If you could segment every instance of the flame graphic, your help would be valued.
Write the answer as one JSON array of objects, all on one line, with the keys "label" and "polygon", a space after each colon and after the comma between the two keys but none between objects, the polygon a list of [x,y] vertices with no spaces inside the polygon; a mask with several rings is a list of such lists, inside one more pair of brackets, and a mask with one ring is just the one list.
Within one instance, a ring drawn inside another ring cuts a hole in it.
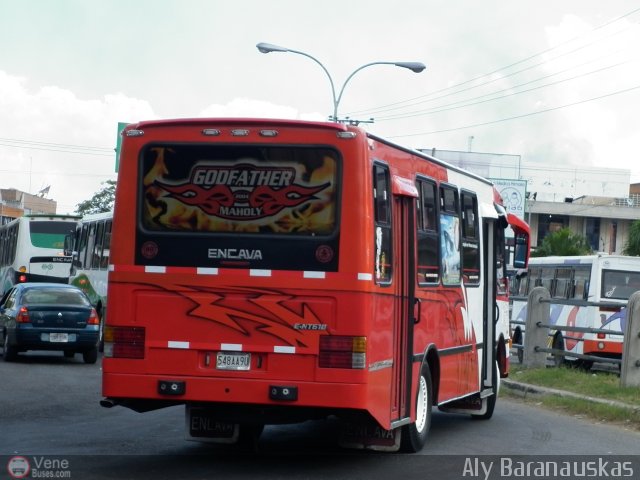
[{"label": "flame graphic", "polygon": [[[263,218],[275,215],[284,209],[298,206],[309,200],[313,199],[315,194],[328,187],[329,183],[313,187],[306,187],[299,185],[291,185],[277,189],[266,186],[260,186],[254,189],[249,196],[248,206],[254,209],[255,214],[241,217],[245,220]],[[227,215],[221,211],[221,207],[236,207],[233,190],[229,186],[223,185],[217,185],[211,188],[203,188],[192,184],[170,185],[156,181],[154,185],[166,191],[169,197],[173,198],[184,204],[197,207],[207,214],[216,216],[221,218],[236,219],[238,215]]]},{"label": "flame graphic", "polygon": [[275,215],[285,208],[297,206],[314,197],[312,196],[324,189],[330,184],[326,183],[316,187],[305,187],[298,185],[292,185],[276,190],[266,186],[257,187],[252,193],[250,197],[250,205],[253,207],[261,207],[264,211],[264,216]]},{"label": "flame graphic", "polygon": [[185,184],[173,186],[156,181],[155,185],[165,190],[169,194],[168,196],[174,198],[187,205],[200,207],[206,214],[215,215],[219,215],[221,206],[231,207],[234,203],[234,198],[232,190],[228,186],[222,185],[217,185],[209,189],[202,188],[191,184]]},{"label": "flame graphic", "polygon": [[180,294],[188,298],[198,306],[189,312],[190,315],[208,320],[232,329],[245,335],[251,335],[240,323],[240,321],[251,322],[257,325],[255,329],[280,339],[289,345],[294,346],[309,347],[305,332],[294,329],[295,323],[312,324],[321,324],[320,320],[307,304],[302,304],[302,314],[300,315],[284,306],[283,303],[296,298],[289,295],[261,294],[254,297],[246,298],[248,302],[258,307],[264,314],[254,313],[220,304],[224,301],[225,296],[210,292],[194,291],[180,292]]}]

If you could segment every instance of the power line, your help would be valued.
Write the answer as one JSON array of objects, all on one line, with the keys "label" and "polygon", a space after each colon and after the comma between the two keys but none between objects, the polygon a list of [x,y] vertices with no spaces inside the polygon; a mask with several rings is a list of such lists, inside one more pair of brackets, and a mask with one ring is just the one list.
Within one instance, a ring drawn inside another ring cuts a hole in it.
[{"label": "power line", "polygon": [[43,146],[48,146],[66,148],[82,149],[97,150],[104,150],[112,151],[112,148],[104,147],[82,146],[83,145],[66,144],[47,142],[38,141],[32,140],[27,140],[8,138],[0,138],[0,141],[7,142],[17,143],[38,145]]},{"label": "power line", "polygon": [[[375,114],[376,112],[392,110],[413,106],[413,104],[400,106],[395,105],[404,104],[428,97],[457,88],[490,76],[548,53],[570,43],[586,35],[586,33],[572,38],[555,46],[529,56],[523,59],[492,71],[462,82],[452,86],[443,88],[420,96],[382,106],[348,113],[352,115]],[[498,80],[512,76],[543,64],[587,47],[603,39],[600,38],[566,53],[524,69],[518,71],[481,84],[443,95],[430,99],[424,100],[417,103],[423,103],[437,99],[442,98],[483,86]],[[625,14],[593,28],[588,34],[592,33],[607,26],[619,21],[640,11],[640,7]],[[616,32],[604,37],[605,38],[615,35],[627,30],[629,26],[626,29]]]},{"label": "power line", "polygon": [[56,172],[28,171],[4,170],[0,170],[0,173],[14,174],[17,175],[30,174],[37,175],[58,176],[71,177],[69,176],[80,177],[108,177],[118,175],[114,172],[110,173],[76,173],[60,172]]},{"label": "power line", "polygon": [[0,138],[0,146],[15,148],[21,148],[25,149],[45,151],[66,153],[92,155],[99,156],[114,156],[114,148],[86,146],[46,142],[6,138]]},{"label": "power line", "polygon": [[[552,86],[578,79],[613,68],[626,64],[629,60],[605,67],[572,77],[516,92],[496,97],[469,103],[462,102],[470,101],[497,94],[539,81],[538,79],[488,94],[473,98],[456,102],[427,110],[409,112],[405,114],[398,114],[380,117],[375,120],[380,121],[396,120],[418,116],[423,116],[477,105],[494,101]],[[559,74],[557,73],[542,78],[542,79]],[[464,103],[461,105],[456,104]]]},{"label": "power line", "polygon": [[629,92],[635,90],[640,89],[640,84],[632,87],[596,97],[591,98],[563,105],[520,115],[509,117],[496,120],[447,129],[418,133],[389,136],[387,138],[399,138],[448,132],[483,126],[489,125],[522,118],[549,112],[597,100]]}]

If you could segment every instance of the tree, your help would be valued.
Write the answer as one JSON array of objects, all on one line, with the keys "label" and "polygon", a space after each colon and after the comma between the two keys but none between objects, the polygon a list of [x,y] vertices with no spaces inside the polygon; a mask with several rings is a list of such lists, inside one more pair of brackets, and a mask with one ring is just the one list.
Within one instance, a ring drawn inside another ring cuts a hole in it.
[{"label": "tree", "polygon": [[76,205],[76,213],[82,216],[99,213],[108,212],[113,210],[115,196],[116,180],[106,180],[108,181],[102,182],[103,188],[94,194],[92,198],[84,201]]},{"label": "tree", "polygon": [[640,256],[640,220],[635,220],[630,226],[628,239],[624,247],[623,252],[624,255],[635,256]]},{"label": "tree", "polygon": [[574,256],[591,254],[592,250],[588,243],[587,239],[583,235],[575,234],[568,228],[563,228],[545,236],[540,246],[536,250],[531,253],[531,256],[540,257],[555,255],[560,256]]}]

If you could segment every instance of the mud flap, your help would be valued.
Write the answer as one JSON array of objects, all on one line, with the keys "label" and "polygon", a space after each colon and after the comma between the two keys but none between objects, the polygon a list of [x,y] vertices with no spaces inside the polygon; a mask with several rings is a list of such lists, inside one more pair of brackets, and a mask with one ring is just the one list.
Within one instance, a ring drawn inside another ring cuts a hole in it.
[{"label": "mud flap", "polygon": [[479,393],[439,406],[438,405],[439,410],[449,413],[469,414],[476,415],[482,415],[487,412],[488,397],[494,393],[488,388],[482,395]]},{"label": "mud flap", "polygon": [[204,408],[194,407],[187,405],[185,409],[185,440],[209,443],[213,443],[234,444],[238,442],[240,431],[238,424],[221,422],[211,414],[211,412]]},{"label": "mud flap", "polygon": [[399,451],[401,442],[401,428],[390,430],[384,429],[371,419],[370,421],[352,422],[343,422],[341,431],[339,445],[344,448],[363,449],[378,451],[393,452]]}]

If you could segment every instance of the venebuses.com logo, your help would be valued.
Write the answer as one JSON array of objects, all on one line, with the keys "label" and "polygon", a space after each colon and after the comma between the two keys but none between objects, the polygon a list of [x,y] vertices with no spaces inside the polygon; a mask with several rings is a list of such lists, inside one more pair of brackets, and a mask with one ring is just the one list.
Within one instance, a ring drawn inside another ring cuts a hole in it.
[{"label": "venebuses.com logo", "polygon": [[23,456],[12,456],[7,463],[7,471],[12,479],[36,478],[71,478],[70,463],[68,459],[37,457],[33,457],[29,459]]}]

